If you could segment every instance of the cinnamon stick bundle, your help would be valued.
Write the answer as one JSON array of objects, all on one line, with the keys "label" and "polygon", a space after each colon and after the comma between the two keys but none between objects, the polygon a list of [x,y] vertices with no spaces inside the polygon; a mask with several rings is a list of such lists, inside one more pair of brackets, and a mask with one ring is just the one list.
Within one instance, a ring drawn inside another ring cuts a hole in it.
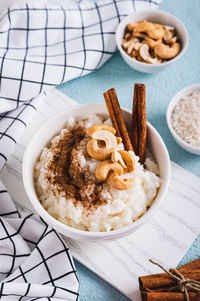
[{"label": "cinnamon stick bundle", "polygon": [[111,89],[104,93],[104,97],[108,111],[113,127],[116,129],[116,136],[121,137],[125,148],[127,151],[132,150],[133,152],[133,147],[130,140],[129,136],[124,120],[122,113],[117,96],[117,95],[114,88]]},{"label": "cinnamon stick bundle", "polygon": [[146,116],[146,87],[144,84],[136,83],[135,82],[134,89],[133,107],[132,112],[132,128],[131,139],[134,151],[135,151],[136,155],[138,155],[141,163],[144,163],[145,158],[146,144],[147,131]]},{"label": "cinnamon stick bundle", "polygon": [[[140,289],[142,290],[147,288],[150,289],[164,288],[168,289],[170,287],[174,286],[176,283],[170,276],[165,273],[159,273],[161,274],[157,274],[140,277],[139,280]],[[181,269],[183,270],[180,270],[182,275],[186,278],[192,279],[195,280],[200,281],[200,269],[195,269],[191,270],[185,269]]]}]

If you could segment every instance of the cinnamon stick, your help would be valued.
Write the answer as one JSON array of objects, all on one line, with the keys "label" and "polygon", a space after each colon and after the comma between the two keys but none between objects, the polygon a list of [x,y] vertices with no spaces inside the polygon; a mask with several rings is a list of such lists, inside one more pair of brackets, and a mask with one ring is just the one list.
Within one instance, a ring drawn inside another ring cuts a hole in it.
[{"label": "cinnamon stick", "polygon": [[[143,290],[148,288],[149,289],[166,288],[166,290],[170,287],[176,284],[176,281],[168,275],[165,273],[159,273],[161,274],[157,274],[140,277],[139,280],[140,289]],[[200,281],[200,269],[191,270],[185,269],[181,269],[183,270],[180,270],[182,275],[186,278],[192,279],[195,280]]]},{"label": "cinnamon stick", "polygon": [[146,87],[144,84],[136,83],[134,86],[134,97],[133,101],[132,122],[132,141],[133,147],[137,155],[139,155],[141,164],[142,162],[143,164],[145,159],[146,143],[147,132],[146,115]]},{"label": "cinnamon stick", "polygon": [[132,150],[133,152],[133,149],[129,136],[124,120],[122,113],[117,96],[114,88],[111,89],[104,93],[104,96],[106,104],[111,120],[113,126],[116,130],[116,135],[122,138],[123,143],[126,150]]},{"label": "cinnamon stick", "polygon": [[131,140],[134,150],[135,153],[138,157],[139,155],[139,135],[138,118],[138,94],[137,96],[138,88],[137,89],[138,85],[139,84],[135,84],[134,89],[133,107],[132,108],[132,125]]},{"label": "cinnamon stick", "polygon": [[196,269],[200,269],[200,258],[197,259],[192,261],[186,264],[181,266],[178,268],[176,269],[179,270],[185,269],[189,270]]},{"label": "cinnamon stick", "polygon": [[[185,298],[184,293],[180,292],[150,292],[142,291],[141,293],[141,297],[142,301],[185,301]],[[189,292],[189,295],[190,301],[200,301],[200,294],[198,293],[193,292]]]},{"label": "cinnamon stick", "polygon": [[106,104],[109,115],[113,126],[116,130],[116,135],[117,137],[121,137],[120,131],[118,125],[115,114],[113,108],[110,96],[109,95],[109,91],[108,91],[104,93],[104,97]]}]

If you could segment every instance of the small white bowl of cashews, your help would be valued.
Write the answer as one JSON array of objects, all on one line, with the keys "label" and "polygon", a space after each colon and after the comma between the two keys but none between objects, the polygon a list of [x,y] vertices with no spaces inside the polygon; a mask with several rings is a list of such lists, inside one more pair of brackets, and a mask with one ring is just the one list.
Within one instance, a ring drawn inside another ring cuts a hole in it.
[{"label": "small white bowl of cashews", "polygon": [[116,32],[116,43],[123,59],[132,68],[145,73],[152,73],[164,70],[177,61],[185,52],[188,46],[188,34],[186,28],[180,20],[174,16],[164,11],[158,11],[143,11],[135,12],[123,19],[118,26]]}]

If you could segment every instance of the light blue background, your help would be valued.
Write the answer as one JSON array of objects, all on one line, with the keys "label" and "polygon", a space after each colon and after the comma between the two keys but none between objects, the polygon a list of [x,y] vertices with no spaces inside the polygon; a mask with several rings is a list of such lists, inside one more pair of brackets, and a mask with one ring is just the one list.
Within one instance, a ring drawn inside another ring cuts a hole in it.
[{"label": "light blue background", "polygon": [[[186,86],[200,82],[200,0],[164,0],[159,9],[168,11],[178,17],[185,25],[189,34],[189,47],[186,53],[182,58],[166,71],[155,74],[144,74],[133,70],[126,65],[118,53],[117,53],[98,71],[81,78],[76,79],[62,85],[58,89],[73,99],[81,103],[92,102],[104,102],[102,93],[115,86],[121,105],[122,106],[131,109],[132,103],[134,82],[140,82],[146,84],[147,88],[147,120],[152,123],[161,135],[165,142],[172,160],[200,177],[200,156],[193,155],[180,148],[174,141],[167,127],[165,116],[167,105],[169,101],[176,92]],[[122,301],[129,300],[97,276],[75,261],[75,263],[80,282],[80,301],[92,301],[97,300]],[[200,257],[200,235],[195,241],[180,263],[183,264],[196,258]]]}]

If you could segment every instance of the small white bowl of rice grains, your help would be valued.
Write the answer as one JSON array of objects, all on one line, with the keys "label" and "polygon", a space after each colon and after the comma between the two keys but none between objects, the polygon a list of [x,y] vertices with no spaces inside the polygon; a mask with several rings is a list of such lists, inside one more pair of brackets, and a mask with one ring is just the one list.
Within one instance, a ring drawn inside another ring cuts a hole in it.
[{"label": "small white bowl of rice grains", "polygon": [[200,156],[200,84],[196,84],[184,88],[177,93],[175,95],[171,100],[168,105],[166,116],[168,127],[172,135],[177,143],[183,148],[187,151]]}]

